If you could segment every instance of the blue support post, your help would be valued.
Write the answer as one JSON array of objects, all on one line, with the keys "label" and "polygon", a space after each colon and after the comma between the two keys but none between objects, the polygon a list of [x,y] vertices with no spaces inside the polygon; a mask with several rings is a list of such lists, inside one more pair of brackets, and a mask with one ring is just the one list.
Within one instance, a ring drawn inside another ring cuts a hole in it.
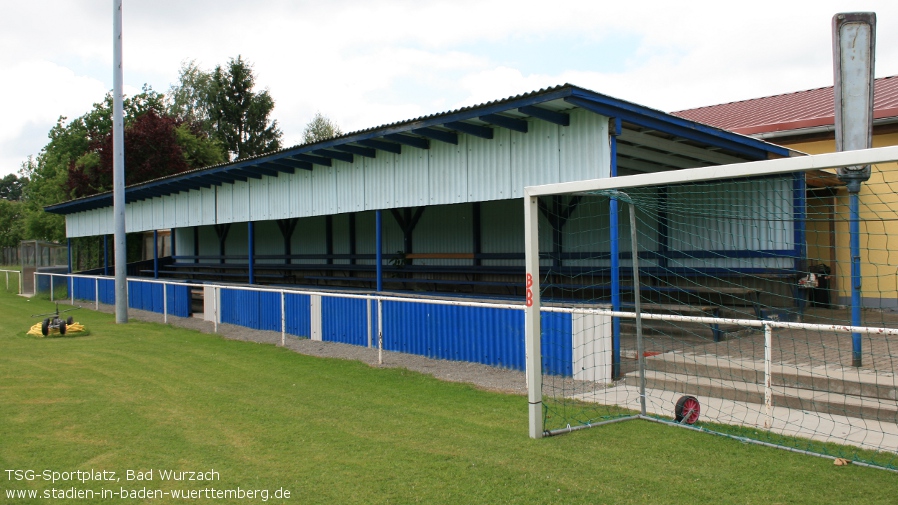
[{"label": "blue support post", "polygon": [[158,230],[153,230],[153,267],[154,279],[158,279],[159,275],[158,252]]},{"label": "blue support post", "polygon": [[[808,273],[806,228],[807,224],[807,193],[804,173],[793,174],[794,236],[796,257],[794,263],[795,270],[799,272]],[[799,315],[799,320],[802,322],[808,294],[806,290],[793,285],[794,298]]]},{"label": "blue support post", "polygon": [[248,223],[248,270],[249,284],[255,284],[254,271],[254,224],[251,220]]},{"label": "blue support post", "polygon": [[[620,263],[619,224],[619,202],[613,198],[610,202],[610,238],[611,280],[611,292],[612,310],[621,311]],[[619,318],[615,317],[612,320],[612,378],[617,381],[621,376],[621,357],[620,346],[621,324]],[[617,177],[617,136],[620,135],[622,126],[620,118],[612,118],[613,129],[609,132],[610,136],[610,177]]]},{"label": "blue support post", "polygon": [[108,260],[108,235],[104,234],[103,238],[104,256],[104,276],[108,276],[109,261]]},{"label": "blue support post", "polygon": [[[851,326],[861,326],[861,304],[862,300],[861,286],[862,282],[860,261],[859,222],[859,200],[857,191],[849,191],[850,232],[851,278],[852,289],[851,298]],[[860,333],[852,333],[852,365],[859,368],[862,364],[862,342]]]},{"label": "blue support post", "polygon": [[378,292],[383,291],[383,250],[382,243],[383,239],[382,226],[382,211],[377,209],[376,214],[376,281],[377,287],[376,289]]},{"label": "blue support post", "polygon": [[176,236],[174,227],[170,230],[170,256],[174,257],[175,255],[176,257],[176,244],[175,240]]},{"label": "blue support post", "polygon": [[70,275],[73,271],[72,258],[72,239],[68,237],[67,242],[68,248],[67,252],[68,268],[68,272]]}]

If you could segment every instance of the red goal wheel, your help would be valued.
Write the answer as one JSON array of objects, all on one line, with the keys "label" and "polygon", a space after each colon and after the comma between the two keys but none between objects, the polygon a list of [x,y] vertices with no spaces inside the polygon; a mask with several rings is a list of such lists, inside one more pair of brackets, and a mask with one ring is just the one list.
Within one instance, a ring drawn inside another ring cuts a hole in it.
[{"label": "red goal wheel", "polygon": [[692,396],[682,396],[677,402],[675,408],[675,421],[679,423],[692,425],[697,421],[700,415],[700,405],[698,399]]}]

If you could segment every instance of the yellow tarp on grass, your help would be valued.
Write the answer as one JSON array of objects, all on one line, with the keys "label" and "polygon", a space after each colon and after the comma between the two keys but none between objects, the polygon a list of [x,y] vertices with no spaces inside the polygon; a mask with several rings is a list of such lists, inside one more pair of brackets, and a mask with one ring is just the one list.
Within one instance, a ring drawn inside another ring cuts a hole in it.
[{"label": "yellow tarp on grass", "polygon": [[[65,336],[72,334],[82,333],[86,333],[86,329],[80,322],[74,322],[67,326]],[[41,331],[42,322],[38,322],[31,327],[27,334],[38,337],[44,337]],[[47,337],[56,336],[62,336],[58,329],[50,329]]]}]

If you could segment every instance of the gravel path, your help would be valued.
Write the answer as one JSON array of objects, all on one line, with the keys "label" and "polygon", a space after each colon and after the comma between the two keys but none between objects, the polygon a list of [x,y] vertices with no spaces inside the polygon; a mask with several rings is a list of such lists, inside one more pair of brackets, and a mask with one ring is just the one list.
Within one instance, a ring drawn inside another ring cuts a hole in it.
[{"label": "gravel path", "polygon": [[[360,361],[374,367],[402,368],[430,375],[438,379],[446,381],[468,383],[485,390],[514,394],[527,395],[524,372],[474,363],[433,359],[417,355],[387,351],[383,351],[383,364],[378,364],[378,349],[339,343],[316,341],[292,336],[287,334],[285,347],[298,353],[313,356]],[[218,335],[224,338],[279,345],[281,340],[281,332],[256,330],[231,324],[218,324]],[[213,323],[197,318],[182,318],[169,315],[168,320],[169,324],[210,334],[214,332]],[[129,309],[129,318],[142,321],[163,323],[162,314],[134,309]],[[114,306],[100,304],[99,312],[114,313]],[[84,308],[94,310],[90,305]]]}]

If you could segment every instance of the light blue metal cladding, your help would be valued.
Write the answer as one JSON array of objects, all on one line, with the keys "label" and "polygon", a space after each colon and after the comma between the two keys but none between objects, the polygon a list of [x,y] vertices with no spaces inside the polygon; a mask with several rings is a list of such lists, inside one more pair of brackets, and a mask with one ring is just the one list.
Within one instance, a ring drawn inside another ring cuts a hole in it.
[{"label": "light blue metal cladding", "polygon": [[[529,133],[513,132],[503,128],[495,128],[492,140],[460,133],[458,145],[432,141],[428,150],[404,146],[401,154],[378,151],[376,158],[355,157],[354,163],[334,160],[331,167],[315,165],[312,169],[242,181],[129,203],[127,207],[128,232],[194,226],[178,212],[188,207],[204,214],[197,224],[206,225],[330,215],[371,210],[504,200],[520,197],[524,185],[559,182],[607,176],[607,171],[607,119],[585,111],[573,111],[570,126],[565,127],[529,118]],[[67,234],[71,237],[108,233],[112,226],[104,208],[73,213],[67,216]]]},{"label": "light blue metal cladding", "polygon": [[[767,159],[770,155],[789,156],[787,149],[697,123],[571,85],[564,85],[457,110],[409,120],[342,136],[313,144],[296,146],[273,153],[144,183],[127,188],[126,198],[129,203],[138,203],[192,191],[202,192],[204,185],[211,184],[217,189],[230,187],[249,196],[262,190],[260,202],[264,201],[264,183],[243,181],[248,173],[265,178],[279,172],[287,180],[296,175],[316,179],[313,173],[317,168],[326,167],[317,177],[322,183],[309,188],[311,195],[325,198],[326,209],[303,215],[318,215],[348,212],[360,201],[365,201],[367,210],[386,207],[367,207],[368,198],[349,200],[344,208],[337,199],[327,199],[331,194],[330,181],[339,181],[340,163],[379,163],[382,155],[396,154],[402,156],[412,149],[427,149],[439,144],[460,145],[468,140],[510,137],[509,132],[530,131],[537,120],[576,129],[575,121],[567,116],[578,109],[609,118],[617,118],[640,129],[646,129],[711,148],[724,150],[747,159]],[[67,215],[110,206],[111,195],[106,193],[49,206],[46,211]],[[321,148],[359,153],[345,161],[333,162],[308,156]],[[233,212],[251,215],[252,199],[233,203]],[[393,179],[396,173],[388,169],[365,174],[365,187],[369,185],[369,176]],[[216,214],[217,223],[259,220],[254,217],[240,219],[236,214],[226,221]],[[307,200],[299,187],[294,202],[305,204]],[[527,128],[516,128],[508,124],[527,122]],[[391,186],[392,195],[383,201],[396,199],[395,186]],[[487,126],[491,117],[505,119]],[[149,226],[141,217],[133,216],[142,226]],[[601,146],[606,138],[595,138]],[[156,228],[177,227],[174,223]],[[423,177],[425,172],[420,170],[414,174]],[[432,203],[459,203],[441,200]],[[468,179],[468,195],[473,190]],[[417,194],[399,195],[414,198]],[[217,210],[227,210],[216,204]],[[162,216],[170,214],[163,209]]]}]

